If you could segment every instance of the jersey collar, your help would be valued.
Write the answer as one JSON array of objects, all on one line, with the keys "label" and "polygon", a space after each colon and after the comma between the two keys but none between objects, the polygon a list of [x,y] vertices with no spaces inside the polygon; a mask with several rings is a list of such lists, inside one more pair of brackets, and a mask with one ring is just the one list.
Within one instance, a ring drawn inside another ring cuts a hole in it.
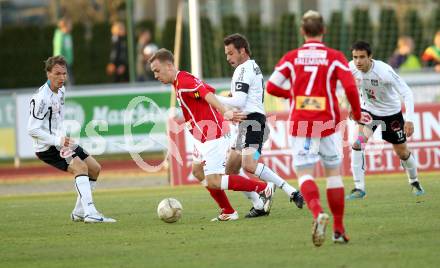
[{"label": "jersey collar", "polygon": [[306,41],[303,45],[303,47],[312,47],[310,46],[317,47],[324,47],[325,45],[321,42],[314,40],[310,41]]},{"label": "jersey collar", "polygon": [[176,76],[175,76],[173,84],[176,89],[177,87],[178,82],[177,78],[180,72],[179,69],[176,73]]},{"label": "jersey collar", "polygon": [[372,72],[373,68],[374,70],[375,60],[372,59],[371,64],[369,69],[366,73],[366,74]]}]

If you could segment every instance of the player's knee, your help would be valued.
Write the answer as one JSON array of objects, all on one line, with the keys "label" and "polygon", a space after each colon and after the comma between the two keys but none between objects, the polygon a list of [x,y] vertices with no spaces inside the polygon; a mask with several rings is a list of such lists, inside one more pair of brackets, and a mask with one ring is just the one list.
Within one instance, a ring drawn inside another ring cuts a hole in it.
[{"label": "player's knee", "polygon": [[252,162],[250,162],[244,161],[242,165],[243,165],[243,169],[248,172],[254,174],[256,169],[256,163]]},{"label": "player's knee", "polygon": [[220,183],[216,182],[217,181],[208,180],[208,188],[213,189],[221,189]]},{"label": "player's knee", "polygon": [[204,175],[203,171],[199,170],[194,170],[193,168],[192,173],[192,175],[198,180],[201,182],[202,181],[205,179],[204,176]]},{"label": "player's knee", "polygon": [[410,154],[409,150],[397,150],[396,153],[402,161],[403,160],[407,160],[409,158]]},{"label": "player's knee", "polygon": [[100,173],[101,169],[102,168],[100,164],[96,162],[92,167],[88,167],[89,171],[89,175],[94,179],[96,180],[98,177]]},{"label": "player's knee", "polygon": [[86,163],[82,160],[77,157],[73,159],[69,166],[75,172],[73,173],[80,174],[88,174],[88,167]]},{"label": "player's knee", "polygon": [[209,175],[211,176],[207,176],[207,182],[208,188],[213,189],[221,189],[221,177],[219,176],[215,176]]},{"label": "player's knee", "polygon": [[227,165],[225,171],[226,174],[230,175],[235,174],[239,174],[241,166],[241,162],[238,162],[238,164],[236,163],[232,163]]},{"label": "player's knee", "polygon": [[352,145],[352,149],[357,151],[361,150],[365,147],[368,140],[367,139],[367,138],[361,135],[359,135],[356,140]]},{"label": "player's knee", "polygon": [[361,151],[362,149],[362,147],[360,143],[356,142],[352,144],[352,149],[356,151]]}]

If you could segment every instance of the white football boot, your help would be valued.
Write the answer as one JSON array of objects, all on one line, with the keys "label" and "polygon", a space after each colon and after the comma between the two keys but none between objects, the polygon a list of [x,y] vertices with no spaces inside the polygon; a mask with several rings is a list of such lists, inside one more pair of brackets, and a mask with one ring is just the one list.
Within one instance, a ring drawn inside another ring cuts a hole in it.
[{"label": "white football boot", "polygon": [[212,219],[211,222],[222,221],[232,221],[240,219],[237,211],[234,211],[234,213],[230,214],[221,213],[220,215]]},{"label": "white football boot", "polygon": [[112,218],[106,217],[104,215],[100,214],[92,214],[90,215],[86,215],[84,218],[84,223],[113,223],[117,222],[116,220]]},{"label": "white football boot", "polygon": [[329,220],[329,216],[325,213],[320,213],[317,218],[313,223],[312,228],[312,238],[313,244],[317,247],[321,246],[324,243],[325,239],[325,233]]},{"label": "white football boot", "polygon": [[84,214],[83,214],[73,211],[71,214],[71,220],[74,222],[84,222]]}]

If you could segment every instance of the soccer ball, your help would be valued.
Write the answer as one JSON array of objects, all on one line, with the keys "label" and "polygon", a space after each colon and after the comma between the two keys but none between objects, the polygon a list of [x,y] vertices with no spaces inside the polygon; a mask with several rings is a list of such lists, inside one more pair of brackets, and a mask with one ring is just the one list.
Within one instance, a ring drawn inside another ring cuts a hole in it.
[{"label": "soccer ball", "polygon": [[157,208],[157,213],[159,218],[165,222],[170,223],[172,223],[178,221],[181,217],[183,208],[181,204],[177,199],[171,198],[164,198],[159,204]]}]

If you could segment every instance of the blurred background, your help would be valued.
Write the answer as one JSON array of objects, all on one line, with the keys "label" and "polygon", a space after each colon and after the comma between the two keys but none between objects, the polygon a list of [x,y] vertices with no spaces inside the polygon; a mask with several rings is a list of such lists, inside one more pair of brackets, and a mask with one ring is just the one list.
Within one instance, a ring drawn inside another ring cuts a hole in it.
[{"label": "blurred background", "polygon": [[[287,50],[295,48],[303,42],[298,33],[298,22],[302,13],[309,9],[316,9],[324,15],[327,25],[326,43],[334,48],[341,49],[349,56],[349,46],[354,40],[365,39],[374,44],[375,58],[388,61],[397,48],[399,37],[406,36],[412,39],[412,53],[419,58],[422,67],[432,67],[432,63],[423,62],[421,58],[425,49],[433,44],[436,31],[440,29],[440,12],[439,1],[431,0],[415,0],[409,1],[397,0],[377,1],[357,0],[304,0],[200,0],[201,39],[203,74],[203,78],[214,78],[229,77],[232,71],[224,59],[222,41],[225,35],[236,32],[244,33],[251,41],[253,55],[266,74],[270,73],[275,63]],[[150,43],[173,50],[174,44],[178,0],[0,0],[0,89],[32,87],[40,85],[45,76],[42,72],[42,60],[53,54],[53,37],[61,19],[68,19],[71,24],[71,35],[73,47],[73,67],[75,78],[75,85],[99,84],[113,82],[111,77],[106,74],[106,67],[109,62],[111,47],[111,25],[116,22],[122,22],[124,27],[131,26],[132,35],[127,39],[128,30],[123,35],[127,42],[134,42],[134,47],[130,53],[136,58],[136,50],[141,46]],[[187,70],[191,69],[188,17],[188,1],[184,1],[181,68]],[[136,66],[131,66],[135,74],[133,81],[146,80],[140,73],[136,73]],[[127,25],[127,19],[133,20],[131,24]],[[149,32],[149,37],[145,36],[145,31]]]},{"label": "blurred background", "polygon": [[[67,0],[0,0],[0,147],[1,177],[9,177],[17,173],[26,161],[32,162],[35,157],[25,130],[28,111],[28,102],[32,92],[41,86],[47,77],[43,69],[43,61],[50,56],[61,54],[68,60],[69,74],[66,118],[77,120],[81,125],[80,135],[83,142],[88,142],[84,127],[93,120],[102,119],[108,121],[108,130],[95,130],[109,142],[96,154],[103,159],[129,159],[126,149],[108,145],[123,140],[123,112],[129,101],[139,95],[147,96],[157,103],[159,111],[154,110],[150,104],[141,104],[136,111],[139,117],[150,115],[151,122],[132,129],[134,137],[140,139],[147,133],[156,138],[156,144],[143,151],[144,157],[161,158],[166,138],[166,112],[170,105],[170,89],[155,82],[147,63],[148,57],[161,46],[174,51],[179,50],[179,68],[193,72],[214,85],[219,90],[227,90],[233,70],[227,63],[224,56],[223,39],[226,35],[237,32],[245,34],[249,39],[253,56],[260,66],[267,79],[276,63],[284,53],[301,45],[303,41],[298,28],[301,15],[309,9],[314,9],[323,14],[327,27],[325,42],[331,47],[342,50],[350,61],[349,47],[354,40],[364,39],[372,44],[374,57],[389,63],[398,71],[413,90],[417,104],[440,104],[440,1],[430,0],[240,0]],[[267,96],[265,104],[268,111],[283,111],[287,109],[287,103]],[[434,112],[432,132],[440,136],[440,123]]]}]

